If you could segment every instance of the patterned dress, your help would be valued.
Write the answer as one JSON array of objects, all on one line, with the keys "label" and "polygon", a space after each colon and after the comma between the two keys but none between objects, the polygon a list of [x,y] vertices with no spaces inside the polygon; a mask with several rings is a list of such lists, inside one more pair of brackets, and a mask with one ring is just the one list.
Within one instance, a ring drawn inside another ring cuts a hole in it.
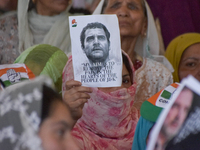
[{"label": "patterned dress", "polygon": [[143,58],[143,62],[142,66],[135,71],[135,81],[137,85],[135,98],[134,105],[139,111],[142,104],[145,100],[147,100],[152,96],[172,83],[173,83],[173,78],[171,73],[165,66],[160,63],[148,58]]},{"label": "patterned dress", "polygon": [[17,13],[15,12],[10,12],[6,14],[5,14],[0,17],[0,64],[10,64],[14,62],[15,60],[20,54],[18,51],[18,45],[19,41],[18,36],[18,26]]}]

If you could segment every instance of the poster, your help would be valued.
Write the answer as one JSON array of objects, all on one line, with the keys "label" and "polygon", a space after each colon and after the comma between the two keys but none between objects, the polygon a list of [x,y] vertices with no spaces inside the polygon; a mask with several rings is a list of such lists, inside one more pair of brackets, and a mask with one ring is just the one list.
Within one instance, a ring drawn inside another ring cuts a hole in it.
[{"label": "poster", "polygon": [[114,87],[121,86],[122,80],[122,57],[120,36],[118,20],[116,15],[88,15],[84,16],[73,16],[69,17],[70,33],[72,49],[72,55],[74,74],[74,79],[81,82],[83,86],[96,87]]},{"label": "poster", "polygon": [[198,80],[191,76],[189,76],[181,82],[181,85],[177,89],[172,98],[172,102],[162,111],[155,125],[151,131],[149,141],[147,146],[147,150],[196,150],[200,148],[200,141],[199,143],[200,135],[200,84]]}]

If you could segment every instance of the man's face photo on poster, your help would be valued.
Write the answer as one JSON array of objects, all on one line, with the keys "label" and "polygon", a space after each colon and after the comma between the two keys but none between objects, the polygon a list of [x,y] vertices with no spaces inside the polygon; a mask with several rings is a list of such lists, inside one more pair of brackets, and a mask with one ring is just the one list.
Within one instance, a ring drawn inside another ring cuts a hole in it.
[{"label": "man's face photo on poster", "polygon": [[193,94],[191,90],[187,89],[185,89],[182,91],[181,92],[172,106],[164,122],[163,126],[161,130],[166,136],[170,138],[177,134],[183,123],[187,115],[192,103],[193,98]]},{"label": "man's face photo on poster", "polygon": [[180,93],[170,109],[167,115],[161,128],[160,132],[158,136],[156,147],[157,147],[156,150],[166,149],[165,148],[166,146],[169,141],[178,133],[184,122],[187,116],[189,111],[192,104],[193,98],[193,92],[189,89],[185,87]]},{"label": "man's face photo on poster", "polygon": [[[150,137],[147,146],[147,150],[199,150],[200,144],[199,140],[200,136],[200,85],[199,81],[192,76],[188,76],[187,78],[183,79],[176,90],[170,98],[169,104],[163,109],[156,121],[155,125],[150,133]],[[166,96],[169,93],[165,93]]]},{"label": "man's face photo on poster", "polygon": [[106,27],[101,23],[95,22],[93,23],[88,23],[87,26],[84,27],[81,33],[80,40],[81,38],[81,46],[89,61],[91,65],[96,65],[96,63],[101,63],[98,65],[104,65],[102,64],[106,63],[109,58],[110,44],[110,34]]},{"label": "man's face photo on poster", "polygon": [[122,80],[122,55],[118,19],[116,15],[88,15],[84,16],[73,16],[69,17],[70,27],[70,34],[72,45],[73,69],[74,73],[74,79],[81,82],[83,86],[96,87],[117,87],[121,86]]}]

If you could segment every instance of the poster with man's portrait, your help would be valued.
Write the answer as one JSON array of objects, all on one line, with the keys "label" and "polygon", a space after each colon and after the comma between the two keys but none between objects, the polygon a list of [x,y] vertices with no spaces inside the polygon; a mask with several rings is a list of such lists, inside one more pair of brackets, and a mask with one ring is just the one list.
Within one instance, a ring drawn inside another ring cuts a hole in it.
[{"label": "poster with man's portrait", "polygon": [[200,135],[200,83],[193,77],[191,76],[185,79],[184,79],[180,86],[178,87],[171,100],[171,102],[163,111],[160,115],[155,126],[150,134],[149,142],[147,146],[147,150],[198,150],[200,147],[200,141],[199,143]]},{"label": "poster with man's portrait", "polygon": [[118,20],[116,15],[88,15],[84,16],[73,16],[69,17],[70,33],[72,49],[72,55],[74,75],[74,79],[81,82],[83,86],[96,87],[114,87],[121,86],[122,80],[122,57],[120,36]]}]

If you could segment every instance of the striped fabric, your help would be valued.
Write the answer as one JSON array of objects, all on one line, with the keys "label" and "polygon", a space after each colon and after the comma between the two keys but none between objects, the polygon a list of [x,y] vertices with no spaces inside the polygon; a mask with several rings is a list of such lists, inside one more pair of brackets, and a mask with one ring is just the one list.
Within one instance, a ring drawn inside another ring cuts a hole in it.
[{"label": "striped fabric", "polygon": [[12,84],[14,84],[27,79],[31,79],[35,77],[35,76],[29,68],[24,64],[6,64],[4,65],[0,65],[0,78],[2,82],[1,84],[5,84],[3,86],[7,87],[8,86]]},{"label": "striped fabric", "polygon": [[166,106],[169,102],[171,98],[171,97],[176,90],[179,85],[179,83],[172,83],[172,84],[168,86],[164,89],[160,91],[154,95],[142,104],[140,111],[142,117],[150,121],[155,122],[162,109],[166,107]]}]

